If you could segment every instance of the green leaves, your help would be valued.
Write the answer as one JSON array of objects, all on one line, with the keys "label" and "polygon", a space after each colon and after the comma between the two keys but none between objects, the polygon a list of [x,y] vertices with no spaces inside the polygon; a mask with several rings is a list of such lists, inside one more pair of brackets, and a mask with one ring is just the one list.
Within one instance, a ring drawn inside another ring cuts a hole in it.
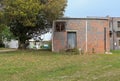
[{"label": "green leaves", "polygon": [[54,20],[60,17],[62,17],[65,10],[66,5],[67,6],[66,2],[67,4],[67,0],[48,0],[48,2],[45,6],[45,11],[44,9],[47,19],[52,22]]},{"label": "green leaves", "polygon": [[5,0],[5,2],[4,2],[6,6],[5,9],[5,14],[8,16],[9,20],[9,21],[14,20],[14,19],[19,20],[20,23],[23,23],[24,26],[35,26],[36,16],[37,16],[39,11],[41,10],[42,6],[42,4],[41,6],[39,0],[13,0],[15,1],[11,0]]},{"label": "green leaves", "polygon": [[51,22],[56,19],[64,15],[63,14],[63,13],[66,6],[67,0],[56,0],[58,1],[54,0],[13,0],[15,1],[11,0],[4,0],[5,10],[5,15],[9,22],[10,21],[11,23],[11,20],[17,20],[25,26],[35,26],[37,18],[36,20],[36,16],[42,12],[48,20],[49,21]]},{"label": "green leaves", "polygon": [[1,24],[0,27],[0,39],[4,41],[4,40],[8,40],[8,41],[12,39],[13,38],[15,38],[11,32],[10,31],[9,27],[5,26],[7,25]]}]

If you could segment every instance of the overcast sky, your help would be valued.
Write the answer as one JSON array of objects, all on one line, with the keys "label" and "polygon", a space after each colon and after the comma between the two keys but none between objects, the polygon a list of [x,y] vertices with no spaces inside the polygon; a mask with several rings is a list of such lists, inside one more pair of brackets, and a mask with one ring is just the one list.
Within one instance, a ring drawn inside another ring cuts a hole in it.
[{"label": "overcast sky", "polygon": [[67,8],[66,9],[65,13],[65,17],[79,17],[94,16],[105,16],[110,15],[108,16],[113,16],[117,17],[115,16],[120,16],[120,0],[68,0]]}]

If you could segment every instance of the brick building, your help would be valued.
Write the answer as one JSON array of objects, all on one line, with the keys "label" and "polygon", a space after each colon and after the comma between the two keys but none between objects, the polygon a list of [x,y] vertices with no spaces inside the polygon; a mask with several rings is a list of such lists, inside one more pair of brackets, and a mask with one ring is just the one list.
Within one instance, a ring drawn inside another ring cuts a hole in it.
[{"label": "brick building", "polygon": [[110,49],[110,45],[109,28],[109,19],[107,18],[61,18],[61,19],[54,21],[53,26],[53,30],[52,47],[52,51],[58,52],[61,51],[69,49],[78,48],[78,49],[83,51],[84,52],[90,52],[101,53],[108,52]]},{"label": "brick building", "polygon": [[120,50],[120,17],[110,17],[110,49],[113,50]]}]

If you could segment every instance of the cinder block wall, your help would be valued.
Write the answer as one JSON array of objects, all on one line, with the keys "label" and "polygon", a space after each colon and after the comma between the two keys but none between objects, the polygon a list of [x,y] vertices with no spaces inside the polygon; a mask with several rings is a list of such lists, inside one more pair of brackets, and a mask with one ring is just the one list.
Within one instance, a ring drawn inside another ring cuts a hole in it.
[{"label": "cinder block wall", "polygon": [[[103,52],[111,50],[110,49],[110,45],[109,30],[109,21],[106,19],[89,19],[85,18],[87,19],[64,19],[59,21],[65,21],[66,23],[66,31],[64,32],[53,32],[53,51],[59,52],[60,51],[66,50],[67,48],[67,32],[76,32],[77,36],[77,48],[85,52],[90,52],[101,53],[105,53]],[[106,47],[105,46],[104,36],[105,36],[104,32],[104,28],[106,28]],[[86,23],[87,25],[87,43],[86,40]],[[106,50],[104,49],[106,48]]]}]

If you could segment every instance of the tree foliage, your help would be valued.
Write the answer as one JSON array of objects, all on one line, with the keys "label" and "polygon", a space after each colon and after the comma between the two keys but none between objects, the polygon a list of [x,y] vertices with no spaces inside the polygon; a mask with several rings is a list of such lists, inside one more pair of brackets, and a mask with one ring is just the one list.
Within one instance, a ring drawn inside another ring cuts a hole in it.
[{"label": "tree foliage", "polygon": [[7,18],[9,22],[10,20],[12,22],[14,20],[20,21],[18,22],[22,24],[25,26],[35,26],[36,16],[37,14],[38,16],[38,13],[42,7],[42,4],[41,6],[39,0],[13,0],[15,1],[11,0],[5,0],[5,7],[6,5],[5,9],[6,13],[5,11],[5,15]]},{"label": "tree foliage", "polygon": [[0,38],[4,41],[10,41],[12,39],[16,39],[10,30],[8,26],[7,28],[7,26],[2,24],[1,26],[0,24],[0,26],[4,27],[3,28],[0,34]]},{"label": "tree foliage", "polygon": [[4,46],[4,42],[6,41],[10,41],[11,39],[15,39],[15,38],[11,31],[10,31],[9,27],[8,27],[4,24],[0,24],[0,47],[3,46]]},{"label": "tree foliage", "polygon": [[26,40],[27,40],[35,36],[40,35],[47,32],[52,25],[52,21],[62,16],[63,16],[64,10],[66,6],[67,1],[65,0],[13,0],[15,1],[11,0],[3,0],[3,4],[5,5],[4,12],[4,16],[6,20],[7,24],[10,28],[10,29],[15,36],[19,38],[20,44],[21,44],[20,47],[23,47],[22,43],[23,44],[25,44]]}]

